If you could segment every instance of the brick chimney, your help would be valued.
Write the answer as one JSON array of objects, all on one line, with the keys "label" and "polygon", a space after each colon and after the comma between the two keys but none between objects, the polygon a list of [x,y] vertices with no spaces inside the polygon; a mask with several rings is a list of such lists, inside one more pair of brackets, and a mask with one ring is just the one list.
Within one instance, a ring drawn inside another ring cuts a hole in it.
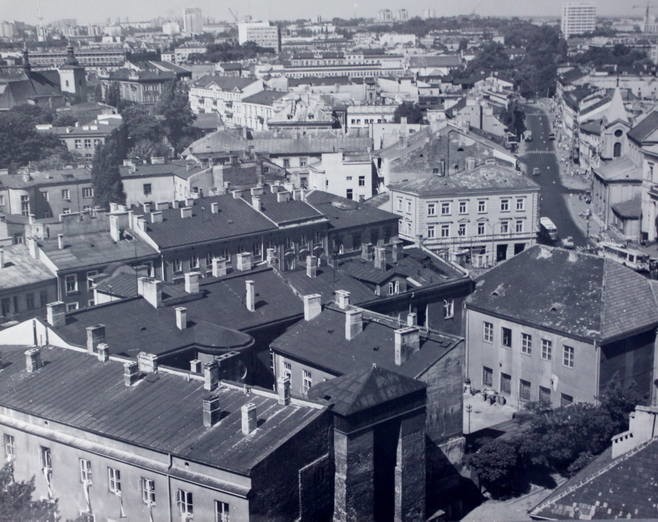
[{"label": "brick chimney", "polygon": [[157,373],[158,369],[158,364],[157,355],[143,351],[138,353],[137,359],[138,367],[139,371],[146,374],[151,373]]},{"label": "brick chimney", "polygon": [[361,259],[365,261],[369,261],[372,260],[372,247],[371,243],[365,242],[361,244]]},{"label": "brick chimney", "polygon": [[250,271],[252,268],[252,257],[251,252],[241,252],[236,255],[236,269],[239,271]]},{"label": "brick chimney", "polygon": [[277,389],[278,403],[281,405],[286,405],[290,404],[291,398],[291,392],[290,379],[287,377],[280,377],[277,381]]},{"label": "brick chimney", "polygon": [[110,350],[110,346],[106,343],[102,342],[97,345],[97,357],[100,362],[107,362],[109,359]]},{"label": "brick chimney", "polygon": [[47,305],[47,321],[50,326],[57,327],[64,326],[66,323],[66,310],[65,303],[61,301],[49,303]]},{"label": "brick chimney", "polygon": [[105,325],[101,324],[86,327],[86,348],[89,353],[94,353],[97,351],[97,347],[99,343],[105,343]]},{"label": "brick chimney", "polygon": [[41,352],[39,348],[35,347],[25,350],[26,364],[26,370],[28,373],[32,373],[40,369],[43,365],[41,357]]},{"label": "brick chimney", "polygon": [[219,368],[217,362],[213,360],[212,362],[205,363],[203,366],[204,390],[208,391],[212,391],[216,389],[219,383]]},{"label": "brick chimney", "polygon": [[155,223],[162,223],[163,221],[163,212],[161,211],[153,211],[149,213],[150,217],[150,221],[152,224]]},{"label": "brick chimney", "polygon": [[361,310],[347,310],[345,314],[345,336],[346,340],[353,340],[357,335],[363,331],[363,316]]},{"label": "brick chimney", "polygon": [[255,282],[252,280],[246,280],[245,283],[246,296],[245,298],[246,308],[251,312],[255,312]]},{"label": "brick chimney", "polygon": [[257,427],[257,409],[256,404],[252,403],[247,403],[241,407],[241,426],[243,435],[248,435],[254,431]]},{"label": "brick chimney", "polygon": [[203,422],[204,427],[208,428],[212,427],[218,423],[221,417],[220,401],[219,397],[207,397],[202,400]]},{"label": "brick chimney", "polygon": [[291,197],[291,196],[290,192],[284,190],[276,193],[277,203],[282,203],[290,201]]},{"label": "brick chimney", "polygon": [[322,308],[321,300],[322,298],[321,294],[312,294],[303,296],[304,312],[304,317],[305,321],[309,321],[321,314]]},{"label": "brick chimney", "polygon": [[143,213],[145,214],[149,214],[152,210],[152,204],[149,202],[144,202],[143,205]]},{"label": "brick chimney", "polygon": [[131,386],[135,384],[139,380],[140,374],[137,362],[132,361],[124,363],[124,369],[123,373],[124,381],[125,386]]},{"label": "brick chimney", "polygon": [[155,308],[159,308],[161,305],[162,281],[152,278],[139,278],[138,283],[138,294],[141,287],[141,294],[144,299]]},{"label": "brick chimney", "polygon": [[350,306],[350,292],[345,290],[336,290],[334,293],[334,298],[335,302],[340,309],[345,310]]},{"label": "brick chimney", "polygon": [[252,194],[251,197],[251,204],[254,210],[259,211],[263,210],[262,209],[262,196],[260,195],[256,195]]},{"label": "brick chimney", "polygon": [[175,310],[176,325],[179,330],[185,330],[187,327],[187,307],[176,307]]},{"label": "brick chimney", "polygon": [[306,257],[306,275],[310,278],[317,278],[318,259],[315,255],[310,255]]},{"label": "brick chimney", "polygon": [[397,329],[394,332],[394,336],[395,364],[399,366],[405,363],[408,358],[414,353],[420,349],[420,330],[416,327],[407,327],[403,328]]},{"label": "brick chimney", "polygon": [[232,194],[233,199],[238,199],[242,198],[242,192],[243,191],[235,189],[237,190],[233,190],[231,194]]},{"label": "brick chimney", "polygon": [[180,216],[182,219],[191,218],[193,214],[193,207],[189,206],[185,206],[180,208]]},{"label": "brick chimney", "polygon": [[198,359],[194,359],[190,361],[190,372],[196,374],[201,374],[202,372],[202,362]]},{"label": "brick chimney", "polygon": [[385,246],[374,246],[374,267],[379,270],[387,270],[387,252]]},{"label": "brick chimney", "polygon": [[222,257],[213,257],[212,262],[212,277],[222,277],[227,275],[227,260]]},{"label": "brick chimney", "polygon": [[157,211],[166,210],[170,208],[170,203],[168,202],[157,202],[155,205],[155,207]]},{"label": "brick chimney", "polygon": [[276,255],[276,251],[275,249],[270,247],[266,249],[266,259],[268,266],[273,266]]},{"label": "brick chimney", "polygon": [[199,285],[200,273],[195,271],[196,272],[189,272],[184,274],[184,288],[186,293],[191,294],[198,294],[200,290],[199,289]]},{"label": "brick chimney", "polygon": [[402,242],[397,238],[393,238],[391,241],[392,263],[397,263],[402,257]]}]

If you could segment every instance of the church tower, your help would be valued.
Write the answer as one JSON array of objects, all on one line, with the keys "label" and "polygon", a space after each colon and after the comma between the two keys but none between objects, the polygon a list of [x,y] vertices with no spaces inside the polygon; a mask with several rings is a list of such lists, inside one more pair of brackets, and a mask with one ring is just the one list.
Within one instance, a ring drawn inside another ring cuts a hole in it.
[{"label": "church tower", "polygon": [[74,96],[77,102],[87,102],[87,89],[85,68],[80,64],[75,56],[73,47],[70,43],[67,49],[67,54],[65,62],[59,69],[60,82],[61,92]]}]

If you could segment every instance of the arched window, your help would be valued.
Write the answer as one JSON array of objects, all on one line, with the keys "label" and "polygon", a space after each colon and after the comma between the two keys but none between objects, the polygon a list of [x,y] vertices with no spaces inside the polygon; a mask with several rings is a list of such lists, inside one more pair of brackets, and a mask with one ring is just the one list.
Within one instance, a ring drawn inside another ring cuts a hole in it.
[{"label": "arched window", "polygon": [[613,156],[616,157],[621,157],[622,145],[620,142],[616,142],[614,145],[613,150]]}]

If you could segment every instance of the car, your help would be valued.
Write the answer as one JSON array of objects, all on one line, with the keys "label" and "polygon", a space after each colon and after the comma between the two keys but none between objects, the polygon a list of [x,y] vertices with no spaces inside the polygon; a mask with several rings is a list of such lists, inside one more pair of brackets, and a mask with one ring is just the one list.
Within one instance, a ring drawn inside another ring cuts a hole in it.
[{"label": "car", "polygon": [[573,249],[575,248],[575,244],[573,238],[574,237],[569,236],[567,237],[562,239],[561,243],[563,248],[568,249]]},{"label": "car", "polygon": [[534,167],[532,171],[532,175],[535,176],[540,175],[541,171],[540,171],[539,167]]}]

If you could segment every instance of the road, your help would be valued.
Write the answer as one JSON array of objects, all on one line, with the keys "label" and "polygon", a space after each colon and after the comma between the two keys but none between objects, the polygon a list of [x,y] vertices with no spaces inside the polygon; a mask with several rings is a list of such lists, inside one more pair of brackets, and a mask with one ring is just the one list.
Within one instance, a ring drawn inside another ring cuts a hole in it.
[{"label": "road", "polygon": [[547,216],[556,224],[561,238],[571,236],[577,246],[586,246],[588,243],[585,235],[573,221],[565,203],[565,195],[574,192],[563,187],[560,181],[558,161],[554,149],[554,142],[547,139],[551,129],[548,118],[542,111],[535,107],[525,106],[526,126],[533,134],[533,142],[526,142],[526,150],[519,160],[527,165],[526,173],[531,174],[534,168],[538,167],[541,174],[531,178],[541,186],[540,211],[540,216]]}]

